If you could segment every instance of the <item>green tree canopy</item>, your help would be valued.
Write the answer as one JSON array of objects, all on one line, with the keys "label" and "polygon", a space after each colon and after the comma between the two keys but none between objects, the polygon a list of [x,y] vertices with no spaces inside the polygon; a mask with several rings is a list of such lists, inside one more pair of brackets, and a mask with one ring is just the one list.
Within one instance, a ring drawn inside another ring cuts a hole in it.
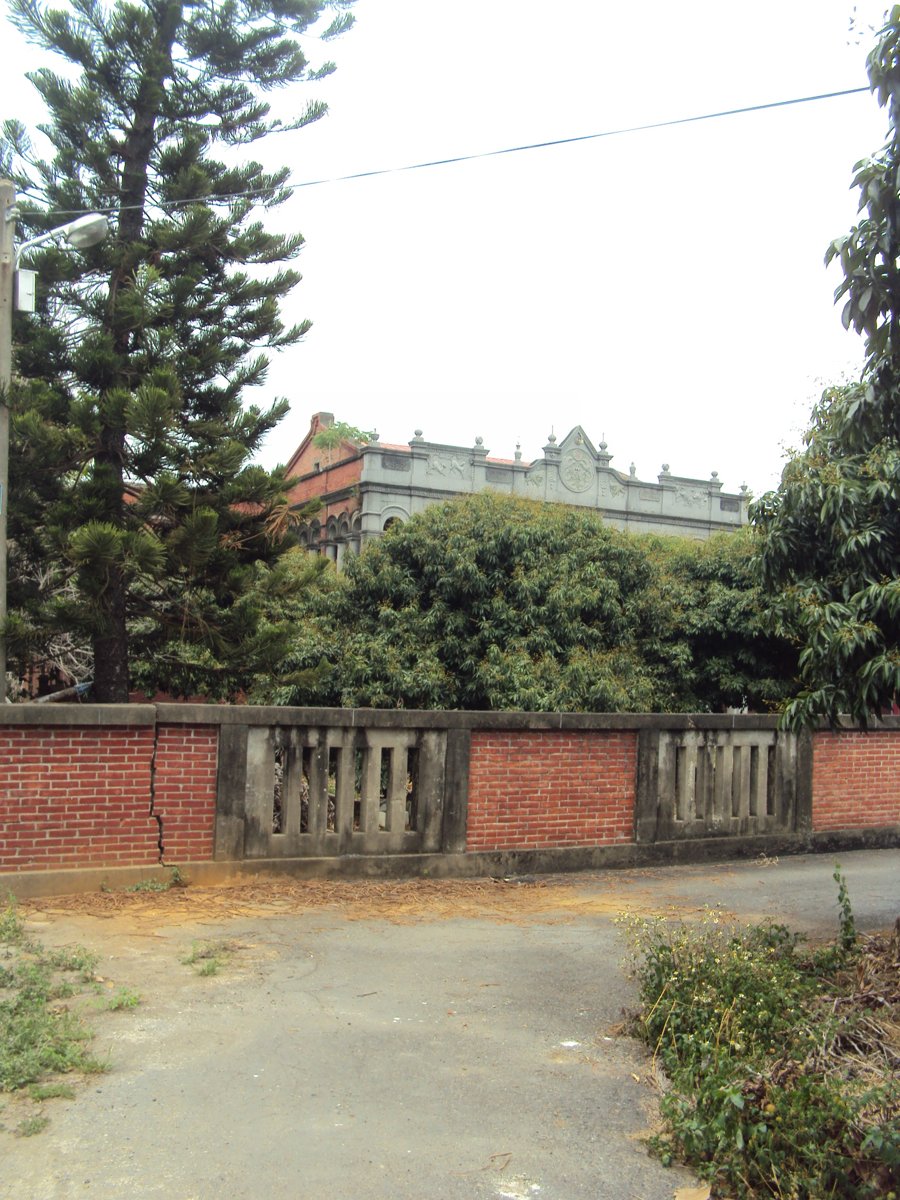
[{"label": "green tree canopy", "polygon": [[361,444],[367,444],[373,441],[376,436],[375,431],[367,431],[342,421],[334,421],[331,425],[318,431],[312,439],[312,443],[315,447],[331,451],[338,449],[345,440]]},{"label": "green tree canopy", "polygon": [[324,114],[321,102],[293,103],[286,121],[272,114],[268,98],[275,89],[320,79],[334,64],[309,67],[298,40],[330,9],[338,10],[322,38],[340,33],[349,23],[345,0],[244,0],[225,4],[186,4],[172,0],[74,0],[62,8],[46,8],[36,0],[12,0],[12,18],[29,39],[66,60],[64,74],[41,69],[29,75],[49,113],[36,144],[16,120],[2,125],[0,168],[18,186],[22,232],[32,237],[87,211],[108,212],[113,230],[105,243],[78,254],[51,247],[34,254],[40,281],[38,313],[17,318],[12,410],[11,603],[19,608],[10,626],[11,648],[33,646],[61,628],[84,636],[93,646],[95,695],[106,702],[128,699],[130,665],[139,664],[144,682],[215,694],[232,671],[261,669],[274,646],[260,600],[263,579],[291,540],[284,471],[255,466],[252,457],[288,408],[283,400],[266,409],[243,404],[244,390],[265,382],[268,350],[296,345],[309,325],[284,326],[278,304],[300,279],[288,265],[304,239],[270,232],[263,214],[288,198],[288,168],[271,171],[247,157],[247,148],[272,132],[300,128]]},{"label": "green tree canopy", "polygon": [[845,274],[835,298],[843,302],[843,322],[865,336],[867,359],[859,382],[827,390],[813,413],[803,450],[787,463],[778,490],[761,498],[751,516],[761,535],[760,564],[779,630],[798,640],[801,690],[785,711],[786,723],[798,728],[823,717],[835,722],[843,712],[862,722],[888,709],[900,692],[900,266],[900,10],[895,6],[868,59],[869,80],[880,104],[888,109],[889,138],[880,153],[856,165],[854,183],[861,189],[859,224],[829,246],[826,261],[838,260]]},{"label": "green tree canopy", "polygon": [[[748,553],[700,547],[679,540],[645,539],[611,530],[593,513],[485,493],[430,507],[403,526],[395,526],[349,563],[329,594],[315,602],[312,618],[300,627],[286,670],[320,667],[315,685],[276,690],[259,697],[285,703],[320,703],[384,707],[604,711],[680,711],[743,704],[748,696],[777,695],[777,685],[765,682],[778,671],[767,659],[753,682],[752,649],[759,632],[738,632],[742,617],[752,605],[743,602]],[[714,646],[718,661],[698,661]],[[739,661],[725,663],[730,651]]]},{"label": "green tree canopy", "polygon": [[757,546],[752,530],[744,530],[716,535],[704,542],[672,537],[646,539],[646,545],[664,575],[666,591],[673,609],[674,637],[687,643],[690,659],[681,682],[683,709],[696,711],[721,711],[746,708],[754,712],[776,710],[795,693],[798,649],[790,640],[772,631],[767,598],[760,585],[755,558]]}]

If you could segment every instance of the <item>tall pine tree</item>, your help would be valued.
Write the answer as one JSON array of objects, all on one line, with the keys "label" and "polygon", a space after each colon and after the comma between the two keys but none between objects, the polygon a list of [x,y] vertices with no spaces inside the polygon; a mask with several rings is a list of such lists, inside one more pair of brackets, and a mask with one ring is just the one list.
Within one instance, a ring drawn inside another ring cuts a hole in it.
[{"label": "tall pine tree", "polygon": [[33,237],[87,211],[108,212],[112,231],[105,242],[80,254],[51,247],[33,255],[40,279],[38,313],[17,319],[12,406],[11,603],[21,605],[10,626],[11,648],[59,629],[85,636],[93,645],[95,698],[104,702],[126,702],[133,673],[140,684],[222,696],[278,658],[280,638],[266,595],[278,591],[277,558],[291,541],[284,472],[252,465],[253,453],[288,409],[283,400],[264,411],[242,403],[244,389],[265,381],[268,349],[294,345],[309,325],[284,326],[278,305],[300,278],[286,263],[298,254],[303,238],[270,233],[258,215],[289,197],[288,168],[269,171],[240,151],[272,132],[299,128],[323,116],[325,105],[312,100],[284,122],[273,115],[266,97],[273,89],[323,78],[334,64],[310,68],[297,39],[333,10],[331,24],[317,36],[331,38],[349,27],[348,0],[111,0],[76,0],[57,10],[30,0],[11,0],[12,19],[31,42],[66,59],[65,75],[41,68],[30,75],[49,112],[40,136],[52,152],[44,156],[17,121],[3,124],[0,168],[18,187],[20,236]]}]

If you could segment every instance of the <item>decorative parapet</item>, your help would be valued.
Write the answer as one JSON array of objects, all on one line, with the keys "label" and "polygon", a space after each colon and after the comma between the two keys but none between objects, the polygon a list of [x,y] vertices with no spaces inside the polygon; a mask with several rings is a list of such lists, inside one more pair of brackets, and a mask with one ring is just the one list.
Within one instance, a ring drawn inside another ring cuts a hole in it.
[{"label": "decorative parapet", "polygon": [[627,475],[613,468],[605,439],[596,448],[580,426],[576,426],[560,443],[552,432],[541,458],[524,462],[518,446],[514,460],[492,458],[479,436],[471,448],[426,441],[420,429],[406,447],[363,447],[362,483],[369,488],[394,493],[402,486],[409,494],[411,512],[449,496],[474,493],[487,487],[498,492],[589,508],[602,514],[612,525],[631,529],[704,537],[715,531],[735,529],[746,523],[749,496],[745,485],[739,493],[726,493],[715,471],[707,481],[673,474],[666,463],[654,482],[640,479],[633,463]]}]

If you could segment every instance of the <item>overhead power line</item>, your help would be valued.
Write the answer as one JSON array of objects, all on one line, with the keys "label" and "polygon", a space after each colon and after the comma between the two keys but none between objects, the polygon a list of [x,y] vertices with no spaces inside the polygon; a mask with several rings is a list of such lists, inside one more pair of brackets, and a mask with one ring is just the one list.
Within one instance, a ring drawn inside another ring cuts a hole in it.
[{"label": "overhead power line", "polygon": [[531,143],[489,151],[462,155],[417,163],[399,167],[379,169],[291,185],[295,189],[434,167],[575,143],[659,129],[834,98],[869,91],[866,86],[851,89],[761,104],[614,129],[610,130]]},{"label": "overhead power line", "polygon": [[[752,105],[595,132],[522,144],[515,146],[424,161],[401,166],[375,169],[342,175],[287,184],[282,187],[203,196],[156,206],[170,210],[199,203],[227,202],[231,200],[259,198],[275,191],[297,192],[302,189],[462,163],[523,152],[679,126],[826,100],[868,92],[868,86]],[[80,215],[88,210],[49,210],[44,215],[56,217]],[[114,214],[139,205],[89,210]]]}]

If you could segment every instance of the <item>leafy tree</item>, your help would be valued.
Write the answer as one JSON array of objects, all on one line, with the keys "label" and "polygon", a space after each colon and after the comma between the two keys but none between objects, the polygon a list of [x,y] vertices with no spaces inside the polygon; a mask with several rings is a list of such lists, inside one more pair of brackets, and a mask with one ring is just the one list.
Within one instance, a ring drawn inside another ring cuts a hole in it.
[{"label": "leafy tree", "polygon": [[[50,116],[42,131],[52,153],[44,158],[17,121],[4,123],[0,167],[18,185],[25,236],[34,236],[85,210],[108,211],[114,231],[103,244],[77,255],[52,248],[35,255],[41,286],[38,314],[18,319],[12,430],[16,496],[9,528],[20,564],[58,563],[57,578],[37,589],[28,568],[10,577],[11,600],[24,607],[20,624],[11,626],[12,648],[61,627],[86,637],[93,646],[95,694],[100,701],[128,700],[130,661],[142,663],[142,679],[167,685],[167,663],[180,687],[210,693],[233,669],[262,669],[273,646],[259,600],[262,580],[292,539],[284,470],[265,471],[250,460],[288,408],[283,400],[266,409],[242,405],[244,389],[265,382],[268,350],[297,344],[309,322],[286,328],[278,306],[300,277],[286,265],[301,249],[302,236],[272,234],[255,214],[287,199],[288,168],[269,171],[240,152],[272,132],[298,128],[321,117],[325,106],[314,100],[286,123],[273,115],[266,97],[276,87],[322,78],[334,65],[309,68],[298,40],[328,9],[346,9],[346,0],[243,0],[222,4],[74,0],[63,9],[47,9],[36,0],[12,0],[12,18],[31,40],[67,60],[66,75],[42,69],[30,74]],[[339,10],[323,38],[348,27],[350,15]]]},{"label": "leafy tree", "polygon": [[778,691],[768,677],[779,673],[759,649],[770,644],[762,635],[737,629],[755,601],[743,602],[742,590],[748,570],[746,551],[640,538],[608,529],[594,513],[484,494],[431,507],[366,548],[323,599],[313,599],[312,619],[302,622],[286,669],[319,667],[315,685],[276,689],[265,697],[276,702],[437,708],[614,711],[678,711],[713,708]]},{"label": "leafy tree", "polygon": [[772,632],[766,596],[761,587],[755,563],[756,539],[748,529],[733,533],[719,534],[704,542],[672,537],[648,539],[646,545],[665,577],[665,588],[673,608],[674,637],[687,645],[689,663],[682,679],[682,706],[691,711],[725,711],[729,709],[773,710],[794,694],[798,652],[792,641]]},{"label": "leafy tree", "polygon": [[331,451],[338,449],[343,441],[347,440],[363,444],[367,444],[375,440],[377,434],[373,431],[367,431],[342,421],[335,421],[330,426],[321,429],[313,436],[312,443],[315,447]]},{"label": "leafy tree", "polygon": [[880,104],[888,108],[889,130],[886,146],[875,156],[856,165],[855,184],[861,189],[859,224],[829,246],[825,261],[838,260],[845,274],[835,298],[843,301],[843,322],[864,335],[867,357],[860,381],[826,391],[813,414],[803,450],[786,465],[779,488],[758,501],[752,517],[761,535],[760,563],[779,629],[799,640],[800,692],[784,711],[787,725],[800,728],[823,716],[833,722],[843,713],[863,722],[889,708],[900,691],[900,437],[900,49],[900,6],[895,6],[868,59],[869,80]]}]

